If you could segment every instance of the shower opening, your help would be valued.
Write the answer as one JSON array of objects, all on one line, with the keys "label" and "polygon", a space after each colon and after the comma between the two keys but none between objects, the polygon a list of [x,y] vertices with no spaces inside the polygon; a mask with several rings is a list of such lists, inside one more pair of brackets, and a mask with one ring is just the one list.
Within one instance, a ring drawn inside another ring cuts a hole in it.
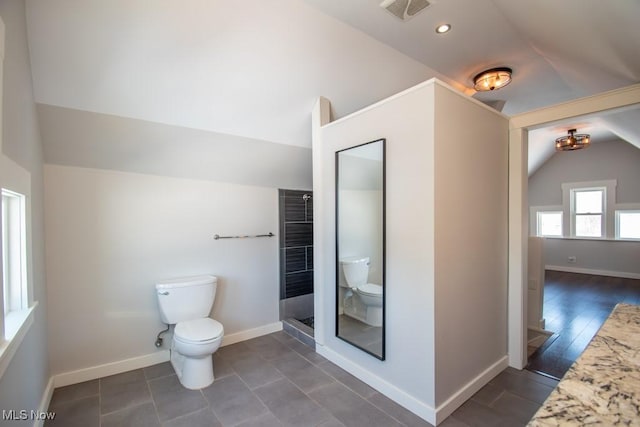
[{"label": "shower opening", "polygon": [[280,319],[286,332],[308,345],[315,347],[314,334],[313,256],[313,195],[311,191],[289,190],[279,189],[279,218],[280,298]]}]

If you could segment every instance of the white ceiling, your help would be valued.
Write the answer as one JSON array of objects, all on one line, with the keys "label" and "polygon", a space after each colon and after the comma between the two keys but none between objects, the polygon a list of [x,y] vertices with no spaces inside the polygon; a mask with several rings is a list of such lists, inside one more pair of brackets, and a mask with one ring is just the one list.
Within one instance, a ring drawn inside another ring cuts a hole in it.
[{"label": "white ceiling", "polygon": [[[139,0],[27,0],[27,19],[35,94],[38,103],[139,119],[293,145],[310,146],[310,111],[317,95],[329,98],[337,116],[342,116],[431,77],[438,77],[485,103],[504,103],[503,112],[511,115],[640,82],[640,0],[432,0],[432,5],[405,23],[379,7],[380,0],[246,0],[240,3],[218,0],[185,0],[178,2],[150,2]],[[603,118],[586,118],[584,123],[560,123],[545,131],[540,130],[530,136],[533,164],[547,157],[551,141],[573,127],[608,139],[620,137],[640,147],[639,109],[633,109]],[[474,94],[471,79],[476,73],[493,66],[510,66],[514,71],[512,84],[498,91]],[[434,27],[445,21],[453,26],[451,33],[436,35]]]}]

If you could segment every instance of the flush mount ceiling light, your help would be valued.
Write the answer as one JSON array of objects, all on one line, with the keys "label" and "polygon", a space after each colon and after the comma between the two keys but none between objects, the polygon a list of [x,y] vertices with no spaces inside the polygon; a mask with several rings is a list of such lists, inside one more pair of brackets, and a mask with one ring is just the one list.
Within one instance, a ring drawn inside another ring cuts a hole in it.
[{"label": "flush mount ceiling light", "polygon": [[441,24],[436,27],[435,32],[438,34],[442,34],[446,33],[451,30],[451,25],[446,23],[442,24]]},{"label": "flush mount ceiling light", "polygon": [[475,90],[480,91],[492,91],[496,89],[499,89],[511,83],[512,69],[507,67],[499,67],[486,70],[476,75],[473,80]]},{"label": "flush mount ceiling light", "polygon": [[555,140],[556,151],[572,151],[580,149],[590,147],[590,134],[576,134],[577,129],[570,129],[567,136],[560,137]]}]

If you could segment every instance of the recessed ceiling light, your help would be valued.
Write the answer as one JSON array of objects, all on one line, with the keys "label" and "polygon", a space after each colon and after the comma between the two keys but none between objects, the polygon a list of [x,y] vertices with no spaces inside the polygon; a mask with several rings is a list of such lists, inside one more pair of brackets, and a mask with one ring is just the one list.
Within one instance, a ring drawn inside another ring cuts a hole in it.
[{"label": "recessed ceiling light", "polygon": [[446,33],[451,30],[451,25],[446,23],[444,24],[438,25],[435,30],[437,34],[442,34]]}]

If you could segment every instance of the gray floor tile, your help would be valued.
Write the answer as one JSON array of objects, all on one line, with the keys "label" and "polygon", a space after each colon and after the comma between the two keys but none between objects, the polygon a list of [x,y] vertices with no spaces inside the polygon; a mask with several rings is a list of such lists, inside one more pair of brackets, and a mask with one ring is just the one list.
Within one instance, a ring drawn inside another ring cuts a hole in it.
[{"label": "gray floor tile", "polygon": [[331,362],[327,361],[326,363],[322,363],[317,365],[323,370],[343,384],[363,397],[368,398],[374,395],[377,391],[349,373]]},{"label": "gray floor tile", "polygon": [[282,378],[282,376],[278,370],[259,356],[256,355],[251,358],[246,358],[237,362],[233,362],[232,365],[233,369],[244,382],[252,389],[265,385]]},{"label": "gray floor tile", "polygon": [[214,380],[216,379],[223,378],[234,373],[231,362],[225,357],[220,355],[216,351],[213,355],[212,361],[213,359]]},{"label": "gray floor tile", "polygon": [[330,376],[297,353],[293,352],[285,356],[272,361],[271,363],[291,381],[304,392],[307,393],[319,387],[332,383],[335,380]]},{"label": "gray floor tile", "polygon": [[234,425],[263,414],[267,412],[267,409],[251,390],[242,382],[238,376],[234,374],[215,381],[211,386],[202,390],[203,393],[213,410],[217,418],[225,425]]},{"label": "gray floor tile", "polygon": [[438,425],[438,427],[470,427],[469,425],[461,421],[456,419],[453,415],[451,415]]},{"label": "gray floor tile", "polygon": [[350,427],[389,426],[401,426],[401,424],[370,403],[354,392],[339,383],[334,383],[311,392],[309,396],[323,407],[333,414],[333,416],[346,426]]},{"label": "gray floor tile", "polygon": [[341,422],[336,419],[332,417],[332,418],[327,421],[324,422],[317,427],[346,427]]},{"label": "gray floor tile", "polygon": [[255,393],[269,409],[284,425],[291,426],[315,426],[330,418],[330,414],[313,401],[305,394],[300,391],[297,387],[286,379],[282,379],[271,384],[255,389]]},{"label": "gray floor tile", "polygon": [[291,351],[290,347],[282,343],[269,335],[259,337],[244,342],[247,346],[266,360],[271,360],[283,356]]},{"label": "gray floor tile", "polygon": [[163,427],[222,427],[220,421],[216,418],[211,409],[208,406],[200,410],[174,419],[163,423]]},{"label": "gray floor tile", "polygon": [[254,357],[256,354],[243,342],[237,343],[219,348],[215,354],[219,357],[221,357],[229,361],[239,361],[248,358]]},{"label": "gray floor tile", "polygon": [[152,400],[147,383],[142,370],[137,370],[131,371],[107,377],[100,379],[100,406],[101,414],[105,414],[133,406],[137,406]]},{"label": "gray floor tile", "polygon": [[98,427],[100,424],[99,399],[98,395],[86,398],[78,399],[57,405],[52,411],[57,414],[53,420],[46,421],[45,425],[52,427]]},{"label": "gray floor tile", "polygon": [[242,423],[236,427],[282,427],[283,425],[270,411],[260,416],[253,418]]},{"label": "gray floor tile", "polygon": [[50,403],[50,408],[54,408],[58,404],[69,402],[75,400],[92,396],[97,396],[99,393],[99,379],[58,388],[55,389]]},{"label": "gray floor tile", "polygon": [[198,410],[207,406],[207,402],[200,391],[186,389],[181,385],[176,375],[164,377],[149,381],[149,387],[157,409],[159,419],[163,422]]},{"label": "gray floor tile", "polygon": [[368,399],[370,403],[406,426],[415,427],[428,427],[432,425],[390,399],[379,393],[377,393]]},{"label": "gray floor tile", "polygon": [[105,415],[101,417],[101,427],[160,427],[160,424],[153,403],[146,403],[141,405],[128,408]]},{"label": "gray floor tile", "polygon": [[540,406],[539,404],[525,399],[506,391],[490,406],[498,411],[514,418],[526,424],[533,416]]},{"label": "gray floor tile", "polygon": [[461,421],[472,427],[517,427],[527,425],[523,423],[515,419],[511,418],[473,400],[468,400],[452,414],[455,420]]},{"label": "gray floor tile", "polygon": [[143,369],[144,374],[146,379],[149,380],[162,377],[171,375],[175,375],[175,371],[173,367],[169,361],[162,363],[147,367]]},{"label": "gray floor tile", "polygon": [[493,384],[488,383],[481,389],[472,396],[472,399],[484,405],[489,406],[499,398],[505,391],[504,389]]},{"label": "gray floor tile", "polygon": [[490,381],[490,384],[506,390],[514,394],[529,400],[542,404],[546,399],[553,389],[553,387],[534,381],[529,380],[526,376],[519,374],[519,371],[507,369]]}]

